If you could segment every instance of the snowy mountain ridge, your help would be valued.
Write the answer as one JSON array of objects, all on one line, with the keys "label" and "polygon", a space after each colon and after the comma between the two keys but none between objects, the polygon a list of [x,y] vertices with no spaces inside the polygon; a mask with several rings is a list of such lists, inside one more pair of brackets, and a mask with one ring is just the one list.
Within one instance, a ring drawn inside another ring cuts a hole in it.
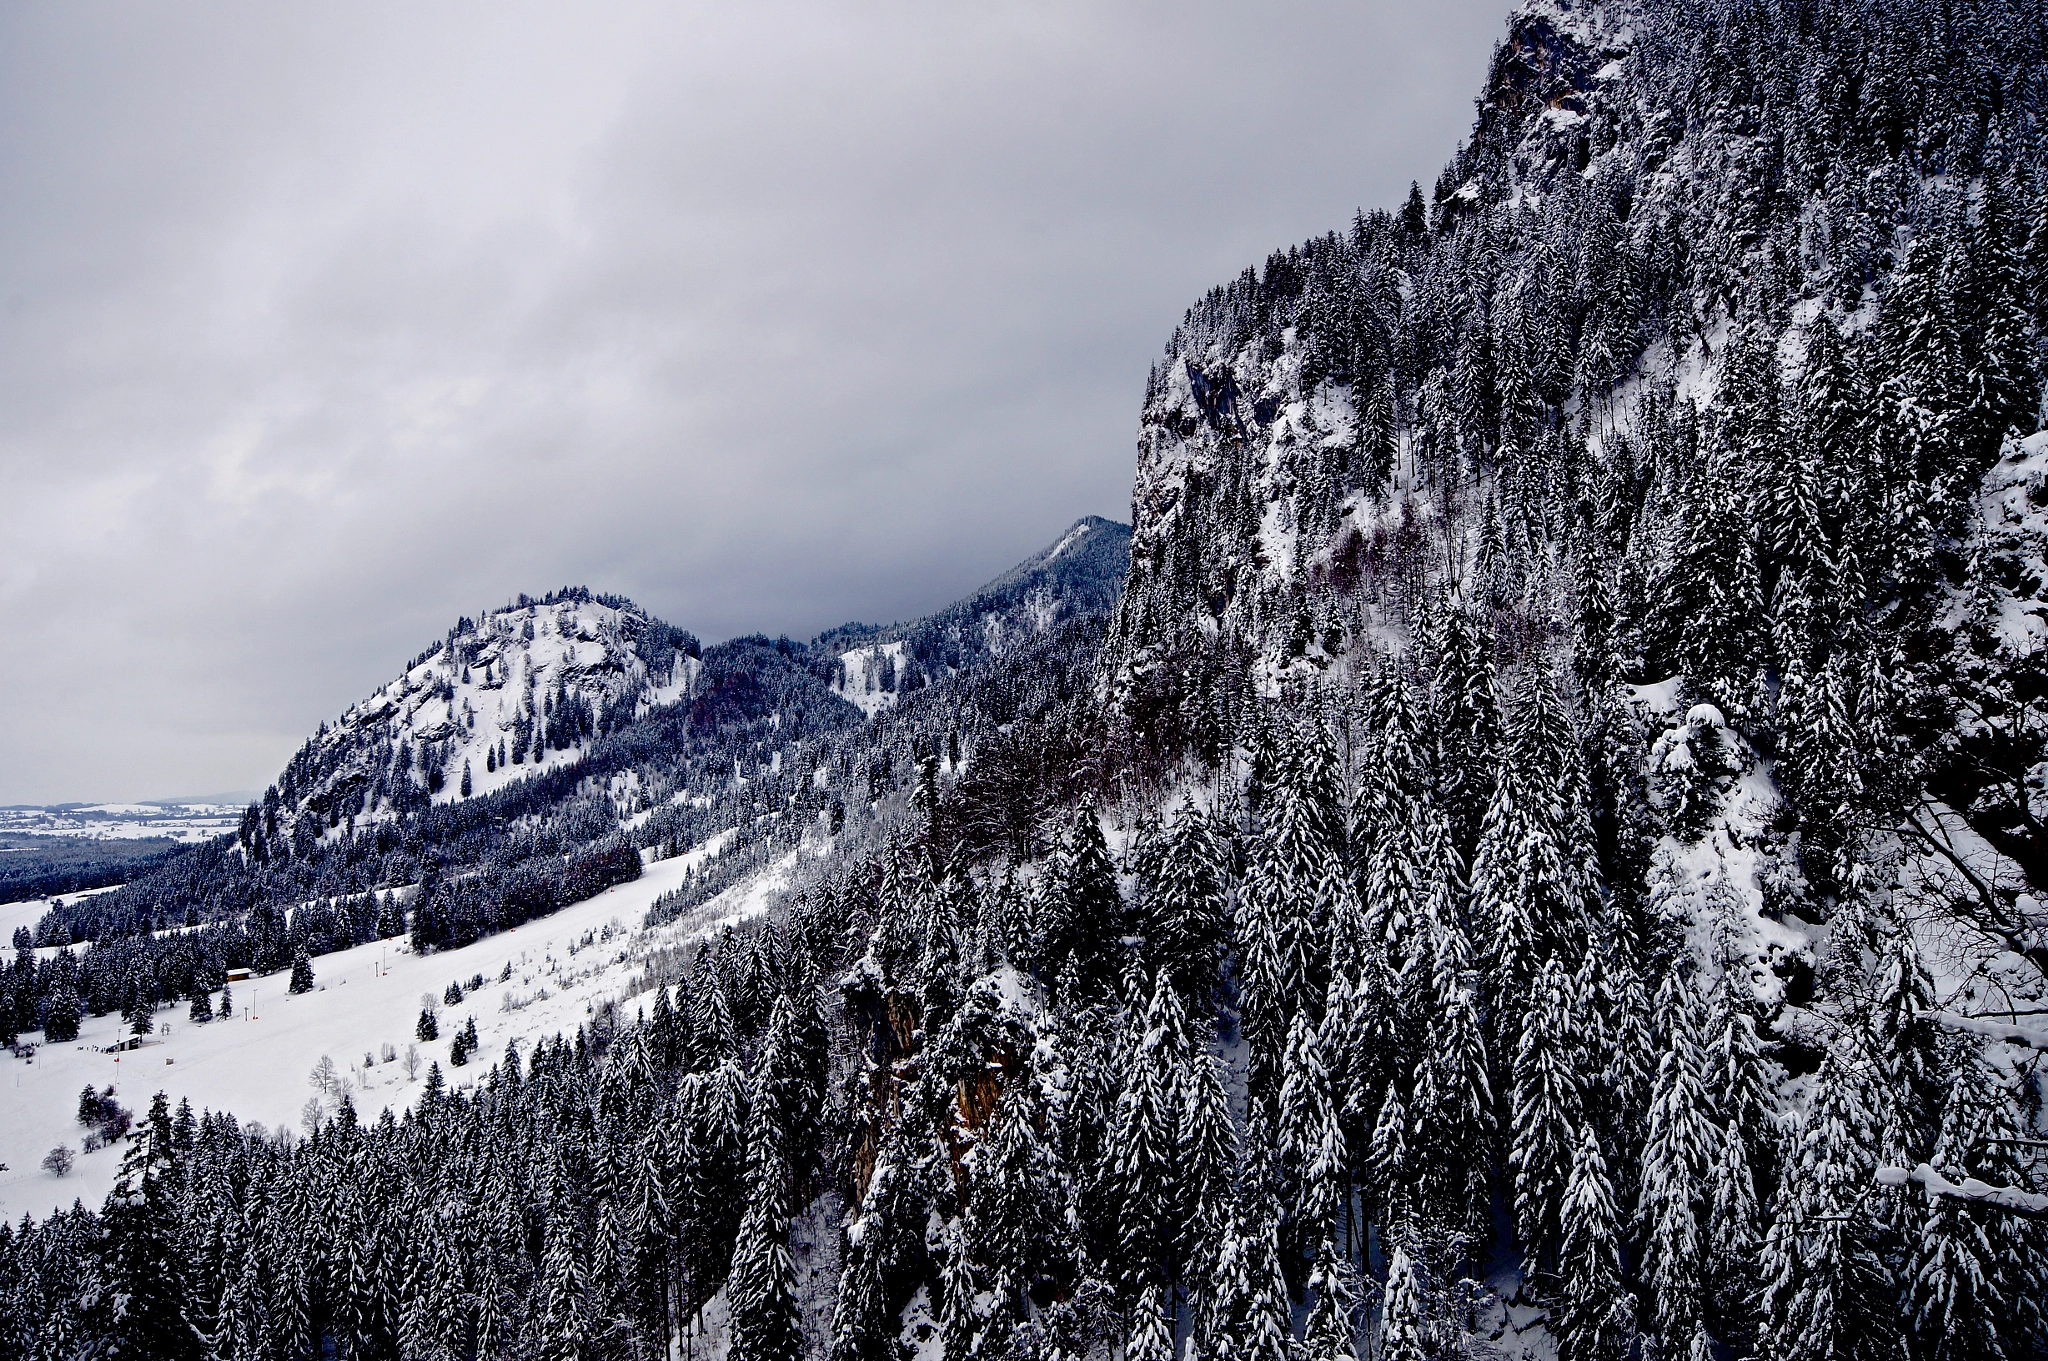
[{"label": "snowy mountain ridge", "polygon": [[1129,526],[1090,515],[1077,521],[1055,542],[965,598],[920,621],[881,627],[850,624],[821,636],[817,643],[835,657],[834,689],[870,716],[930,682],[959,674],[982,662],[1011,656],[1034,640],[1045,638],[1060,622],[1107,612],[1116,597],[1128,566]]},{"label": "snowy mountain ridge", "polygon": [[698,664],[695,640],[625,601],[570,591],[466,617],[395,679],[325,724],[288,766],[264,805],[266,834],[275,837],[280,802],[286,815],[306,814],[332,828],[348,820],[388,818],[420,797],[443,803],[499,789],[520,777],[576,761],[595,737],[687,695]]}]

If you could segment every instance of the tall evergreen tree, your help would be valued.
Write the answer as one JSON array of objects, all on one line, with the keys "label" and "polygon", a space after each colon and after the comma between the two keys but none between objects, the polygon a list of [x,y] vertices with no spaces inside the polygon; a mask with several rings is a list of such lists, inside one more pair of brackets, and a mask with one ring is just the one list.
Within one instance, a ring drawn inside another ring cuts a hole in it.
[{"label": "tall evergreen tree", "polygon": [[168,1099],[160,1091],[153,1099],[149,1113],[134,1130],[103,1215],[105,1242],[100,1255],[104,1275],[89,1285],[84,1309],[90,1330],[105,1341],[105,1355],[118,1361],[196,1361],[204,1352],[191,1320],[192,1301],[187,1288],[187,1259],[179,1234],[175,1166]]},{"label": "tall evergreen tree", "polygon": [[1131,1038],[1109,1143],[1118,1204],[1117,1247],[1123,1281],[1134,1296],[1149,1285],[1170,1287],[1176,1283],[1184,1225],[1178,1214],[1174,1095],[1179,1073],[1187,1063],[1185,1028],[1177,1015],[1179,1003],[1168,979],[1162,978]]},{"label": "tall evergreen tree", "polygon": [[1156,883],[1150,886],[1148,937],[1155,966],[1169,974],[1187,997],[1196,1002],[1206,1001],[1216,988],[1218,965],[1230,931],[1226,911],[1227,863],[1225,852],[1208,818],[1185,799],[1164,832],[1158,859]]},{"label": "tall evergreen tree", "polygon": [[589,1355],[585,1292],[586,1250],[577,1210],[571,1202],[559,1167],[549,1178],[553,1188],[547,1211],[544,1252],[539,1284],[541,1318],[539,1355],[549,1361],[581,1361]]},{"label": "tall evergreen tree", "polygon": [[1433,954],[1430,996],[1431,1035],[1416,1066],[1414,1087],[1421,1191],[1430,1208],[1450,1221],[1476,1228],[1487,1211],[1489,1158],[1496,1132],[1489,1062],[1474,963],[1455,913],[1432,920]]},{"label": "tall evergreen tree", "polygon": [[1513,1063],[1513,1115],[1508,1162],[1516,1231],[1527,1252],[1534,1254],[1559,1241],[1560,1216],[1577,1153],[1583,1116],[1579,1008],[1573,981],[1554,956],[1547,960],[1536,980]]},{"label": "tall evergreen tree", "polygon": [[1564,1234],[1560,1255],[1559,1355],[1562,1361],[1618,1361],[1627,1356],[1634,1341],[1634,1303],[1623,1282],[1621,1229],[1611,1183],[1593,1128],[1584,1124],[1578,1134],[1571,1173],[1561,1208]]},{"label": "tall evergreen tree", "polygon": [[1438,652],[1434,682],[1442,753],[1440,768],[1440,803],[1449,822],[1461,864],[1469,864],[1476,850],[1484,818],[1492,799],[1495,773],[1503,745],[1502,719],[1496,683],[1491,630],[1459,601],[1446,607],[1439,629]]},{"label": "tall evergreen tree", "polygon": [[1897,1355],[1899,1333],[1890,1273],[1877,1249],[1876,1227],[1864,1207],[1868,1187],[1872,1184],[1874,1131],[1865,1084],[1851,1064],[1831,1052],[1816,1078],[1812,1105],[1795,1130],[1793,1154],[1758,1261],[1758,1351],[1768,1361],[1860,1361]]},{"label": "tall evergreen tree", "polygon": [[1666,1356],[1689,1350],[1703,1320],[1706,1285],[1706,1197],[1712,1184],[1710,1173],[1721,1135],[1710,1120],[1710,1101],[1704,1085],[1705,1059],[1698,1044],[1701,1003],[1693,986],[1675,970],[1668,973],[1658,995],[1657,1010],[1666,1030],[1649,1115],[1638,1202],[1643,1228],[1640,1272],[1652,1295],[1652,1318]]},{"label": "tall evergreen tree", "polygon": [[733,1252],[732,1275],[727,1288],[731,1314],[731,1355],[738,1361],[800,1361],[804,1354],[794,1265],[788,1250],[790,1171],[779,1146],[780,1132],[774,1128],[767,1103],[758,1105],[748,1140],[747,1204]]},{"label": "tall evergreen tree", "polygon": [[[1905,1271],[1915,1354],[1936,1361],[2025,1356],[2040,1346],[2043,1334],[2044,1235],[2038,1223],[2004,1211],[1962,1203],[1950,1197],[1929,1196],[1923,1218],[1913,1231]],[[1933,1155],[1934,1169],[1954,1182],[1974,1178],[1995,1185],[2026,1185],[2024,1141],[2015,1103],[1973,1046],[1956,1056],[1955,1078]]]},{"label": "tall evergreen tree", "polygon": [[1080,982],[1088,996],[1101,996],[1112,989],[1121,972],[1118,942],[1124,931],[1123,908],[1115,872],[1093,805],[1084,805],[1069,821],[1042,882],[1039,908],[1041,963],[1049,975],[1057,977],[1070,956],[1074,960]]},{"label": "tall evergreen tree", "polygon": [[293,961],[287,991],[295,995],[311,991],[314,986],[314,975],[307,952],[303,946],[297,951]]},{"label": "tall evergreen tree", "polygon": [[997,1112],[994,1128],[970,1167],[967,1232],[975,1260],[986,1272],[1000,1309],[1012,1310],[1020,1320],[1027,1308],[1026,1296],[1035,1281],[1058,1273],[1069,1256],[1062,1177],[1054,1153],[1040,1140],[1039,1121],[1044,1117],[1034,1093],[1035,1079],[1029,1069],[1021,1069],[1007,1086]]},{"label": "tall evergreen tree", "polygon": [[1290,1245],[1296,1251],[1313,1251],[1316,1243],[1332,1232],[1341,1194],[1340,1180],[1344,1163],[1343,1140],[1317,1033],[1306,1014],[1297,1014],[1290,1032],[1279,1099],[1276,1142],[1287,1177]]},{"label": "tall evergreen tree", "polygon": [[1429,1332],[1417,1270],[1406,1244],[1397,1240],[1390,1259],[1381,1308],[1382,1330],[1380,1355],[1383,1361],[1429,1361],[1436,1353]]},{"label": "tall evergreen tree", "polygon": [[1313,1300],[1298,1352],[1307,1361],[1358,1361],[1355,1315],[1356,1294],[1349,1258],[1339,1251],[1334,1241],[1326,1237],[1317,1249],[1307,1283]]}]

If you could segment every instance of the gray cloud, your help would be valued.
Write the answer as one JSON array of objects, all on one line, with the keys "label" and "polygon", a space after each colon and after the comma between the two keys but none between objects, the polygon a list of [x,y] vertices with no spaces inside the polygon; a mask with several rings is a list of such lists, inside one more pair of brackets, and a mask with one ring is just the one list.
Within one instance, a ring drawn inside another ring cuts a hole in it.
[{"label": "gray cloud", "polygon": [[1502,4],[870,4],[10,7],[0,18],[0,563],[0,801],[136,797],[263,784],[309,731],[465,612],[570,581],[622,592],[706,638],[912,616],[959,596],[1089,512],[1125,516],[1143,373],[1188,302],[1269,252],[1429,182],[1464,131]]}]

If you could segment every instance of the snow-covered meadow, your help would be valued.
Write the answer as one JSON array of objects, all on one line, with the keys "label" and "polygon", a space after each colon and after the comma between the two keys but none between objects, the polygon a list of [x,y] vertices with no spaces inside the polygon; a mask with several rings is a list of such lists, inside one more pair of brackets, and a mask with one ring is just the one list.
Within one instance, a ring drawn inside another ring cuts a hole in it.
[{"label": "snow-covered meadow", "polygon": [[[156,1091],[250,1121],[299,1131],[306,1102],[318,1095],[309,1078],[323,1057],[329,1058],[363,1119],[412,1104],[422,1092],[430,1061],[438,1060],[453,1089],[473,1084],[514,1040],[527,1053],[536,1039],[571,1033],[609,1000],[631,1008],[647,953],[765,912],[788,878],[795,857],[788,857],[675,922],[643,928],[646,910],[707,856],[710,844],[648,866],[643,877],[520,927],[454,950],[415,957],[401,938],[319,956],[314,991],[290,996],[285,971],[233,985],[234,1017],[202,1025],[189,1022],[182,1007],[157,1012],[158,1031],[138,1051],[103,1052],[126,1036],[120,1016],[86,1017],[76,1043],[40,1046],[32,1060],[0,1055],[0,1219],[45,1214],[80,1199],[95,1209],[114,1184],[121,1147],[79,1153],[86,1131],[75,1119],[80,1089],[114,1084],[117,1101],[141,1116]],[[449,1043],[472,1015],[482,1044],[468,1067],[449,1066]],[[70,1175],[55,1178],[39,1166],[47,1151],[61,1143],[79,1154]],[[425,995],[438,1007],[439,1040],[420,1043],[414,1033]],[[0,905],[0,921],[30,924],[42,905]],[[442,1005],[443,991],[458,980],[467,994],[459,1006]],[[407,1046],[418,1046],[417,1075],[407,1075]],[[480,973],[486,986],[470,994],[469,981]]]},{"label": "snow-covered meadow", "polygon": [[129,804],[22,806],[0,808],[0,833],[103,841],[118,840],[167,839],[195,844],[234,830],[244,805],[212,803],[147,803]]}]

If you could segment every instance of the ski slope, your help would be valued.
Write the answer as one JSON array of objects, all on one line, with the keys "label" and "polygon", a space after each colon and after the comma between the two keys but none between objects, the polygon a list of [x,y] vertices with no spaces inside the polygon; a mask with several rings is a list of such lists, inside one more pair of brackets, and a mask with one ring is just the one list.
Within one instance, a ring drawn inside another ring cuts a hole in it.
[{"label": "ski slope", "polygon": [[[628,1013],[646,953],[765,912],[794,867],[794,853],[675,922],[642,928],[649,906],[706,857],[716,840],[647,867],[643,878],[469,946],[418,958],[397,938],[315,958],[316,989],[292,997],[283,971],[233,986],[234,1017],[204,1025],[190,1023],[183,1005],[157,1012],[158,1031],[141,1049],[115,1055],[100,1051],[126,1037],[119,1015],[86,1018],[76,1043],[42,1047],[30,1061],[0,1055],[0,1220],[46,1214],[79,1200],[96,1209],[114,1184],[123,1146],[81,1153],[85,1130],[75,1119],[81,1088],[114,1084],[117,1099],[141,1118],[157,1090],[200,1109],[227,1110],[242,1121],[299,1131],[305,1103],[316,1094],[308,1078],[323,1056],[332,1058],[362,1119],[412,1104],[422,1092],[430,1060],[438,1060],[452,1089],[473,1085],[515,1039],[526,1054],[535,1039],[573,1032],[607,1000],[625,1004]],[[450,1041],[472,1014],[482,1042],[478,1055],[463,1069],[449,1066]],[[431,994],[439,1010],[439,1041],[420,1044],[414,1035],[424,994]],[[56,1179],[39,1167],[46,1151],[61,1143],[79,1155],[71,1175]],[[456,1006],[439,1005],[448,983],[482,974],[487,984]],[[418,1077],[407,1078],[403,1058],[409,1044],[419,1045]],[[379,1060],[389,1044],[400,1058],[364,1066],[365,1055]]]}]

